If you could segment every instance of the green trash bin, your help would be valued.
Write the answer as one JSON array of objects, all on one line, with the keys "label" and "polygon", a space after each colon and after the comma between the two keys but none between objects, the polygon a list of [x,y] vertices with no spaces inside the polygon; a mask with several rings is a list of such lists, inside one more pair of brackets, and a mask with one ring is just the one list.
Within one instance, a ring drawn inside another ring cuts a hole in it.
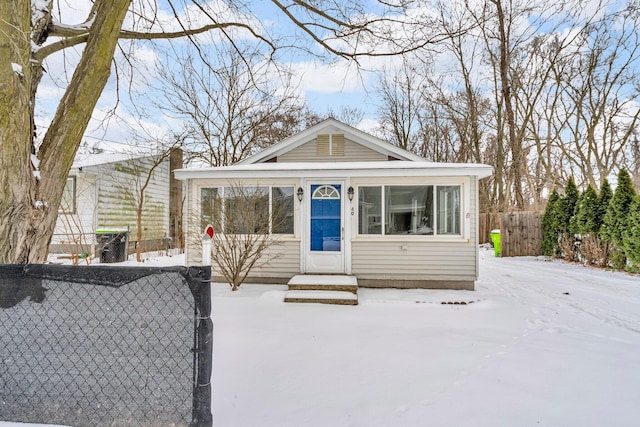
[{"label": "green trash bin", "polygon": [[499,257],[501,252],[501,237],[499,228],[494,230],[492,230],[490,234],[494,249],[494,253],[496,257]]}]

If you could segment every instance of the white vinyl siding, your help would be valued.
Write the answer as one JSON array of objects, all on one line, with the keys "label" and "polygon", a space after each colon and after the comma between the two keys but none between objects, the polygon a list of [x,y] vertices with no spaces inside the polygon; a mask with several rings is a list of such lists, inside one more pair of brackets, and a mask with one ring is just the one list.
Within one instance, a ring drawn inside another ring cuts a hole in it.
[{"label": "white vinyl siding", "polygon": [[187,266],[198,265],[202,265],[202,238],[204,231],[201,226],[202,217],[201,206],[202,202],[201,197],[202,186],[198,180],[188,180],[186,191],[187,195],[185,203],[183,221],[183,231],[185,235],[185,244],[184,248],[185,254],[185,261]]},{"label": "white vinyl siding", "polygon": [[70,253],[83,252],[91,252],[95,239],[94,234],[96,210],[96,175],[87,173],[82,173],[75,176],[75,193],[76,197],[75,204],[76,209],[74,213],[59,213],[58,216],[52,241],[52,245],[62,245],[57,250]]},{"label": "white vinyl siding", "polygon": [[470,238],[471,242],[478,246],[478,225],[477,220],[479,212],[478,211],[479,207],[478,206],[479,202],[478,197],[478,179],[475,177],[469,177],[469,198],[470,202],[469,211],[470,212],[468,220],[471,233]]},{"label": "white vinyl siding", "polygon": [[[130,240],[135,240],[137,231],[136,220],[136,199],[142,182],[152,164],[152,159],[144,158],[87,166],[72,176],[75,180],[75,194],[76,214],[59,214],[52,242],[55,245],[62,245],[56,249],[71,252],[88,249],[74,247],[79,242],[91,249],[95,243],[95,230],[100,228],[119,229],[130,229]],[[151,180],[145,192],[145,200],[142,220],[143,224],[143,241],[160,240],[169,233],[169,161],[167,160],[154,170]]]},{"label": "white vinyl siding", "polygon": [[[258,262],[258,265],[252,269],[248,277],[288,278],[300,273],[300,240],[296,238],[291,238],[281,237],[274,235],[276,243],[265,251],[264,259],[268,259],[268,262]],[[188,265],[201,265],[202,261],[201,239],[190,238],[187,242],[186,255]],[[220,276],[215,263],[212,263],[212,274],[215,276]]]},{"label": "white vinyl siding", "polygon": [[[130,240],[135,240],[137,233],[136,219],[137,215],[136,204],[140,193],[139,189],[146,178],[147,172],[152,165],[152,160],[147,158],[96,166],[97,173],[101,178],[99,182],[97,228],[130,229]],[[161,239],[168,234],[169,223],[169,161],[167,160],[157,167],[153,172],[151,180],[145,191],[145,199],[142,218],[143,230],[143,240],[156,240]]]},{"label": "white vinyl siding", "polygon": [[347,139],[343,139],[343,154],[339,155],[328,155],[328,140],[327,138],[326,148],[322,148],[321,155],[319,155],[320,150],[316,138],[278,157],[278,162],[310,162],[329,161],[333,162],[364,161],[384,161],[389,160],[387,156]]},{"label": "white vinyl siding", "polygon": [[398,240],[396,241],[353,241],[351,245],[352,249],[352,274],[365,279],[441,280],[476,280],[476,245],[471,242],[421,242],[417,241],[407,242]]},{"label": "white vinyl siding", "polygon": [[268,248],[265,255],[265,259],[271,258],[266,264],[259,265],[251,270],[249,277],[255,278],[259,277],[276,278],[288,278],[300,273],[300,243],[299,239],[276,238],[278,239],[276,244]]}]

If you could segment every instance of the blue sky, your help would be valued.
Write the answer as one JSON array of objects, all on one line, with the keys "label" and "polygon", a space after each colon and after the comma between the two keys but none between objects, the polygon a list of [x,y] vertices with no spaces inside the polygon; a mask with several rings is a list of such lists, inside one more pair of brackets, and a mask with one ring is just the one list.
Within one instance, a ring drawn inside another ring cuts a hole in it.
[{"label": "blue sky", "polygon": [[[305,100],[312,110],[324,115],[329,109],[338,115],[343,108],[359,108],[365,113],[364,120],[358,127],[366,131],[374,130],[380,102],[376,92],[377,78],[375,72],[396,68],[401,58],[361,58],[361,69],[349,61],[334,58],[332,62],[308,55],[302,47],[319,54],[323,51],[282,15],[269,0],[256,0],[249,3],[257,18],[223,10],[221,0],[207,1],[213,8],[217,7],[216,17],[226,21],[228,16],[242,20],[260,33],[279,36],[298,48],[280,50],[274,59],[290,66],[298,77],[299,96]],[[114,74],[97,106],[85,138],[90,144],[102,140],[110,141],[114,149],[125,147],[131,139],[131,129],[143,127],[155,135],[180,127],[180,123],[156,109],[150,116],[138,118],[133,107],[146,108],[150,99],[158,98],[156,65],[165,57],[149,42],[139,42],[132,44],[120,43],[136,66],[131,75],[119,52],[117,58],[121,80],[117,82]],[[38,91],[37,122],[39,129],[45,129],[78,59],[82,47],[74,47],[47,59],[45,66],[47,73]],[[58,0],[53,8],[61,14],[63,23],[71,25],[84,22],[92,3],[85,0]],[[432,65],[435,78],[441,78],[443,91],[452,91],[459,82],[456,61],[443,53]],[[471,72],[479,88],[485,83],[492,85],[491,74],[478,57]],[[521,19],[511,28],[514,34],[529,34],[541,29],[532,24],[536,17],[529,14],[528,19]],[[159,11],[158,17],[167,31],[178,28],[172,13],[165,8]],[[406,15],[421,18],[434,10],[426,8],[420,9],[409,9]],[[189,45],[186,40],[173,40],[170,46],[179,51]],[[242,41],[250,39],[247,32],[236,32],[234,40]],[[363,3],[373,10],[376,0]],[[128,92],[129,84],[134,89],[133,102]],[[198,38],[202,43],[213,43],[203,36]],[[189,0],[175,0],[176,4],[183,2],[191,4]],[[584,14],[597,9],[586,7]],[[194,19],[193,9],[187,13]],[[186,16],[185,10],[180,10],[180,15]],[[445,7],[443,12],[452,12]],[[167,43],[156,43],[167,47]],[[398,31],[399,40],[403,35]],[[120,94],[115,90],[120,86]],[[166,6],[165,0],[160,2]]]}]

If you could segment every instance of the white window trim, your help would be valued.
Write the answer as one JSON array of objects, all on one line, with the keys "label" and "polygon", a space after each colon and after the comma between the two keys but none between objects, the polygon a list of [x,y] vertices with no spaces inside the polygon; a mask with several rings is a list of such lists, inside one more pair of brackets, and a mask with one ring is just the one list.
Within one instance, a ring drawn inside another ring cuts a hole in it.
[{"label": "white window trim", "polygon": [[[294,221],[293,233],[273,233],[273,220],[272,216],[273,212],[272,206],[273,202],[273,187],[291,187],[294,191],[293,195],[295,200],[295,184],[274,184],[272,185],[242,185],[242,187],[259,188],[268,188],[269,204],[269,235],[277,236],[279,238],[289,239],[295,237],[295,232],[296,226]],[[221,225],[222,230],[218,231],[221,234],[226,234],[224,231],[226,227],[225,220],[225,215],[226,203],[223,202],[226,200],[226,188],[230,188],[232,186],[219,184],[217,185],[203,185],[198,187],[198,194],[201,194],[203,189],[218,189],[218,198],[223,201],[221,208],[222,212]],[[202,198],[200,197],[197,205],[198,207],[198,215],[202,220]],[[294,217],[295,219],[295,206],[294,204]]]},{"label": "white window trim", "polygon": [[[381,187],[381,234],[361,234],[358,222],[361,214],[355,215],[354,234],[354,238],[358,240],[369,240],[402,241],[406,240],[417,241],[463,241],[467,242],[470,237],[468,227],[465,221],[466,217],[465,211],[467,192],[467,186],[461,182],[449,182],[444,181],[435,183],[415,183],[411,182],[405,183],[374,183],[370,184],[362,183],[355,186],[356,192],[354,199],[356,202],[356,209],[360,210],[359,201],[358,203],[360,187]],[[433,199],[432,213],[434,220],[434,232],[430,235],[400,234],[386,234],[386,186],[433,186]],[[438,187],[449,187],[456,186],[460,188],[460,211],[459,215],[460,233],[456,234],[438,234],[437,199],[437,191]]]}]

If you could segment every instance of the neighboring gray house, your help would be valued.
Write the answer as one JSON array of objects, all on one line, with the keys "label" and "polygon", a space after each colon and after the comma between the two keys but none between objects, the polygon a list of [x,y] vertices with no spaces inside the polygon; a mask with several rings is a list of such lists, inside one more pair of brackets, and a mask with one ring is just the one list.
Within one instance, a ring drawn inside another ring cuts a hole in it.
[{"label": "neighboring gray house", "polygon": [[[153,156],[133,156],[129,154],[93,154],[78,156],[70,171],[62,201],[50,251],[75,254],[94,253],[96,242],[95,231],[99,229],[122,230],[129,230],[129,252],[133,252],[136,244],[137,228],[137,205],[140,195],[140,190],[156,160]],[[178,151],[171,157],[161,162],[151,173],[150,180],[144,194],[145,198],[142,217],[144,249],[161,249],[164,237],[180,238],[182,197],[181,184],[172,177],[171,170],[182,167],[182,152]]]},{"label": "neighboring gray house", "polygon": [[360,286],[407,287],[473,289],[478,273],[478,180],[492,175],[492,167],[480,164],[456,164],[434,163],[333,119],[328,119],[233,166],[175,170],[176,177],[186,182],[187,208],[191,217],[186,223],[186,255],[188,265],[200,264],[201,258],[202,217],[208,215],[210,200],[225,196],[225,189],[233,185],[262,188],[269,193],[270,203],[289,207],[291,220],[288,226],[278,231],[277,257],[266,265],[251,271],[251,281],[286,282],[293,276],[303,274],[339,274],[356,276]]}]

